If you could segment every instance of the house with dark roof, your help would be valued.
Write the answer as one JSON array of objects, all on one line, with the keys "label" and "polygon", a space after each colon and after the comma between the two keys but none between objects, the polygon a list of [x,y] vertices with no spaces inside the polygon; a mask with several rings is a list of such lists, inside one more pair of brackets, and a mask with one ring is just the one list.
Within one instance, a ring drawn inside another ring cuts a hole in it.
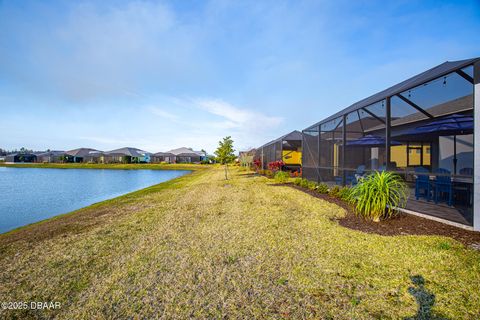
[{"label": "house with dark roof", "polygon": [[[95,149],[89,148],[77,148],[79,149],[70,150],[65,152],[65,162],[75,163],[88,162],[100,162],[100,156],[96,157],[97,154],[98,156],[100,151]],[[92,160],[97,159],[94,161]]]},{"label": "house with dark roof", "polygon": [[195,151],[191,148],[182,147],[180,148],[174,149],[166,152],[175,155],[175,163],[199,163],[207,157],[206,153],[201,151]]},{"label": "house with dark roof", "polygon": [[64,161],[65,153],[65,151],[59,151],[53,150],[51,151],[41,152],[35,155],[37,156],[36,162],[41,163],[59,163]]},{"label": "house with dark roof", "polygon": [[31,163],[36,162],[37,157],[38,156],[32,153],[25,153],[21,152],[23,153],[18,153],[8,154],[5,158],[5,163]]},{"label": "house with dark roof", "polygon": [[151,158],[151,162],[156,163],[174,163],[175,161],[175,157],[176,157],[173,153],[163,152],[156,152],[158,153],[153,154]]},{"label": "house with dark roof", "polygon": [[137,148],[129,147],[121,148],[109,151],[103,153],[103,158],[105,163],[149,163],[151,160],[151,156],[152,154],[146,151]]}]

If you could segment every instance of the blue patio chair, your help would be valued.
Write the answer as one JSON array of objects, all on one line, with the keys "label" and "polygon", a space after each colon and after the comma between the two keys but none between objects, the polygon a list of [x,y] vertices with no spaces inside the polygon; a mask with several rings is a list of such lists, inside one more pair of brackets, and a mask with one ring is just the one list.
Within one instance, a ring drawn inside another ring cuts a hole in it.
[{"label": "blue patio chair", "polygon": [[467,167],[460,169],[459,173],[460,175],[473,176],[474,171],[473,168]]},{"label": "blue patio chair", "polygon": [[358,166],[354,176],[355,176],[355,180],[357,181],[365,175],[365,165],[362,165]]},{"label": "blue patio chair", "polygon": [[451,178],[451,174],[449,170],[441,168],[434,171],[435,175],[434,185],[435,201],[436,205],[439,201],[439,197],[441,198],[442,194],[445,194],[447,203],[450,207],[452,205],[453,187],[452,179]]},{"label": "blue patio chair", "polygon": [[428,170],[422,167],[419,167],[415,168],[415,174],[416,178],[415,183],[415,197],[417,201],[421,197],[425,198],[428,201],[430,201],[431,191],[431,187],[430,180],[428,172]]},{"label": "blue patio chair", "polygon": [[[348,174],[348,172],[345,178],[347,180],[345,181],[346,185],[354,185],[358,182],[353,174]],[[341,176],[334,176],[335,184],[340,185],[342,185],[343,179],[343,177]]]}]

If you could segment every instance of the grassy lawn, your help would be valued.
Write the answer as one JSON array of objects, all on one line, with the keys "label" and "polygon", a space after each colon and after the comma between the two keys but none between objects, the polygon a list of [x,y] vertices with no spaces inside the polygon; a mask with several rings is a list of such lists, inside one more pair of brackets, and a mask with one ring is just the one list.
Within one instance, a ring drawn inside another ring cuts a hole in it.
[{"label": "grassy lawn", "polygon": [[0,316],[41,318],[54,316],[60,319],[85,318],[224,318],[334,318],[343,319],[400,318],[416,316],[420,305],[424,315],[456,319],[480,319],[480,252],[469,249],[449,238],[430,236],[404,236],[388,237],[354,231],[340,226],[331,219],[345,214],[344,209],[289,187],[277,186],[265,179],[232,168],[233,178],[228,181],[223,180],[223,169],[218,167],[201,167],[205,168],[171,181],[89,207],[59,218],[40,223],[0,236],[0,301],[58,301],[62,303],[61,309],[52,311],[1,311]]}]

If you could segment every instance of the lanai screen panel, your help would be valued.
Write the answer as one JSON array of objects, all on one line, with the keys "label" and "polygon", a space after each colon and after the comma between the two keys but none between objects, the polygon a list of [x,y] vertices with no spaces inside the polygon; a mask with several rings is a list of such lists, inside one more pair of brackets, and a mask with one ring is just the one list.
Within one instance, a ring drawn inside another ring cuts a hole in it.
[{"label": "lanai screen panel", "polygon": [[346,114],[346,131],[345,156],[345,162],[346,182],[350,183],[353,181],[355,174],[367,173],[373,170],[380,170],[386,166],[386,157],[385,153],[386,147],[386,111],[385,100],[384,100]]},{"label": "lanai screen panel", "polygon": [[318,170],[319,150],[319,126],[314,127],[310,128],[303,131],[303,142],[302,165],[302,169],[303,177],[313,181],[319,181],[320,178]]}]

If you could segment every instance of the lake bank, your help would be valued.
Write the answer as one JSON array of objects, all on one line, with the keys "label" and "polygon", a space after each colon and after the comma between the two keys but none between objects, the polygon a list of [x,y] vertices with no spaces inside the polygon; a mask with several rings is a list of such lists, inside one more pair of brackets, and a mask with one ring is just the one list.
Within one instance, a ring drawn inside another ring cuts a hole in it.
[{"label": "lake bank", "polygon": [[[354,231],[340,226],[332,219],[346,214],[342,208],[289,187],[273,186],[267,179],[231,168],[232,180],[224,181],[222,167],[206,167],[190,174],[155,186],[79,210],[74,213],[24,228],[0,237],[0,296],[5,301],[58,301],[63,304],[60,310],[43,311],[47,317],[68,318],[120,318],[137,317],[256,318],[263,317],[364,319],[413,317],[419,312],[416,297],[412,292],[422,291],[435,299],[419,303],[430,303],[432,315],[454,318],[473,318],[480,313],[478,292],[480,288],[480,254],[449,238],[434,236],[382,236]],[[38,313],[24,311],[7,311],[6,315],[34,317]]]}]

